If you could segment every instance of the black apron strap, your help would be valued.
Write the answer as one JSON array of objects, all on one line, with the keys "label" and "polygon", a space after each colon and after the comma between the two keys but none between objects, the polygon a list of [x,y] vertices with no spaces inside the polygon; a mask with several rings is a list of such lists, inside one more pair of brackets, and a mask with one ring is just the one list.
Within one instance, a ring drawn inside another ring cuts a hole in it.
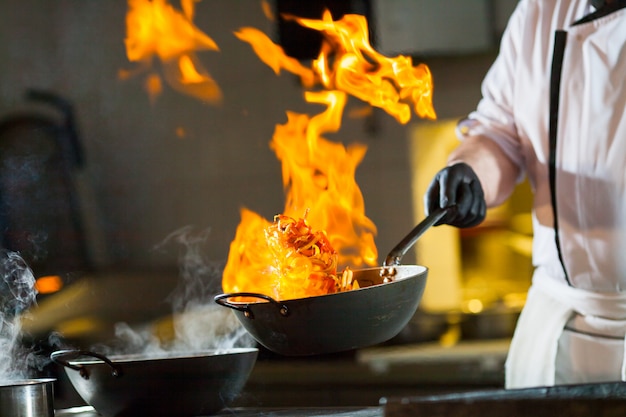
[{"label": "black apron strap", "polygon": [[563,60],[567,37],[567,31],[559,30],[555,32],[553,55],[550,82],[549,132],[549,180],[554,222],[555,242],[558,256],[564,272],[568,285],[572,286],[563,258],[559,234],[559,227],[556,192],[556,155],[558,128],[558,123],[561,77]]}]

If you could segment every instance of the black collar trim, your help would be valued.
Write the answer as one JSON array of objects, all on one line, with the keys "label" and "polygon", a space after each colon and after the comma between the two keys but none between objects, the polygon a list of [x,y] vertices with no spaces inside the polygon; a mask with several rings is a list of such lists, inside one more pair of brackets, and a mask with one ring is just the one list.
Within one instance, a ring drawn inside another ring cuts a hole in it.
[{"label": "black collar trim", "polygon": [[617,0],[610,4],[606,4],[599,8],[594,12],[587,15],[577,21],[573,23],[573,26],[579,25],[585,23],[601,18],[610,14],[616,11],[626,7],[626,0]]}]

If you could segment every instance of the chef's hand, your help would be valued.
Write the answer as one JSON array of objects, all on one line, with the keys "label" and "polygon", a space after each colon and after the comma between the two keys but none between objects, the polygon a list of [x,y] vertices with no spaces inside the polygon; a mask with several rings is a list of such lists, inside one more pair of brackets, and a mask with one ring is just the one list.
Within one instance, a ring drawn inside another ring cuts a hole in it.
[{"label": "chef's hand", "polygon": [[449,211],[436,225],[447,224],[461,228],[476,226],[484,220],[486,215],[486,204],[482,187],[478,178],[472,168],[464,163],[457,163],[439,171],[432,181],[425,195],[425,207],[427,214],[440,207],[443,208],[455,205],[455,209]]}]

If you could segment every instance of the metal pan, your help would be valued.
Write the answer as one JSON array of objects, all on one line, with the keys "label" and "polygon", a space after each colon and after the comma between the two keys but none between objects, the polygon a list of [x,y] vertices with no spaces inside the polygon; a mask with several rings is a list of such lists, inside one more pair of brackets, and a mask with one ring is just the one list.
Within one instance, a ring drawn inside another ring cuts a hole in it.
[{"label": "metal pan", "polygon": [[[359,283],[360,289],[314,297],[278,301],[267,295],[254,293],[235,293],[221,294],[215,297],[216,303],[232,309],[240,322],[256,341],[271,351],[288,356],[318,355],[349,350],[381,343],[394,337],[403,329],[414,314],[424,291],[428,270],[425,266],[413,265],[400,265],[401,258],[425,231],[444,217],[450,208],[436,210],[421,222],[389,253],[382,267],[354,270],[354,277]],[[259,298],[258,302],[248,302],[230,301],[236,297],[246,297]]]},{"label": "metal pan", "polygon": [[0,416],[23,417],[54,417],[54,410],[53,406],[54,394],[54,390],[53,385],[56,379],[50,378],[39,378],[14,381],[0,381]]},{"label": "metal pan", "polygon": [[104,356],[94,352],[75,350],[65,350],[53,352],[50,358],[56,363],[63,366],[68,377],[73,386],[84,401],[105,417],[131,417],[142,416],[159,417],[208,415],[220,410],[240,394],[255,364],[258,352],[257,348],[233,348],[220,350],[208,350],[192,352]]}]

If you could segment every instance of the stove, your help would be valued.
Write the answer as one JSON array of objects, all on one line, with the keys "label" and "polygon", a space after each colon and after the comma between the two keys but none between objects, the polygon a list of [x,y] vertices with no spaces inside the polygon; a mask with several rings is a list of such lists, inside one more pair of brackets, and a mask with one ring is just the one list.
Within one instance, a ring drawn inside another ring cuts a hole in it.
[{"label": "stove", "polygon": [[[611,382],[518,389],[491,389],[458,393],[411,397],[393,397],[381,399],[381,405],[372,407],[284,407],[262,408],[248,407],[226,408],[212,417],[407,417],[420,416],[433,417],[437,416],[456,417],[551,417],[561,415],[572,417],[607,417],[626,416],[626,382]],[[101,417],[92,407],[77,407],[56,411],[55,417]]]},{"label": "stove", "polygon": [[564,415],[571,417],[593,417],[626,416],[626,382],[601,383],[567,385],[519,389],[495,389],[452,394],[383,399],[381,403],[384,407],[384,417],[435,416],[458,417],[499,417],[503,416],[518,417],[550,417]]},{"label": "stove", "polygon": [[[211,417],[383,417],[384,411],[382,407],[320,407],[290,408],[227,408],[216,414],[211,415]],[[101,417],[92,407],[86,406],[60,410],[56,410],[55,417]]]}]

